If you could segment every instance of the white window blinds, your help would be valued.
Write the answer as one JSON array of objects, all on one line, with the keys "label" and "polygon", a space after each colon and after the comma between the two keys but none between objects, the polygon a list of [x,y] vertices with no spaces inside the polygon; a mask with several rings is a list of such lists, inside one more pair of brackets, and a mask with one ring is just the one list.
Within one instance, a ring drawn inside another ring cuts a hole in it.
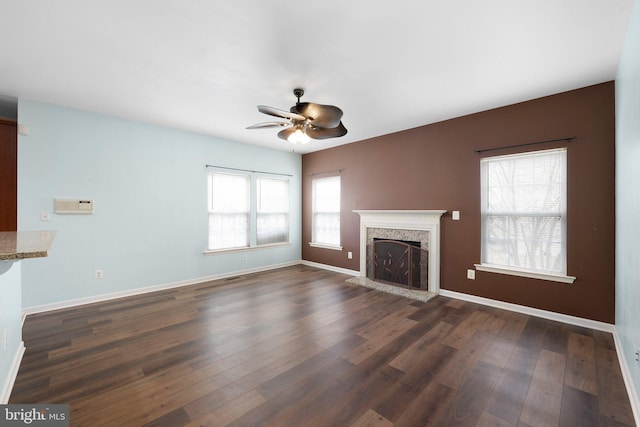
[{"label": "white window blinds", "polygon": [[312,184],[312,243],[315,244],[331,246],[340,246],[340,240],[340,176],[335,176],[331,177],[313,179]]},{"label": "white window blinds", "polygon": [[528,153],[484,158],[481,163],[482,264],[486,264],[553,274],[566,274],[566,149],[555,149]]},{"label": "white window blinds", "polygon": [[215,172],[208,174],[209,233],[208,244],[209,249],[221,249],[243,247],[249,246],[250,193],[250,175]]},{"label": "white window blinds", "polygon": [[257,228],[256,243],[259,245],[288,242],[289,236],[289,180],[286,178],[280,178],[258,177],[256,181],[257,189]]}]

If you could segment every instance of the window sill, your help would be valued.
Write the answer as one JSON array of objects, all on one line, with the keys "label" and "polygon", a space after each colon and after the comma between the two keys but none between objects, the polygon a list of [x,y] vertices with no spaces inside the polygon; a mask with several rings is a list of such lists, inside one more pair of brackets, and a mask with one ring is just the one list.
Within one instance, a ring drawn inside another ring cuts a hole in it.
[{"label": "window sill", "polygon": [[261,245],[257,246],[243,247],[230,248],[218,249],[208,249],[202,252],[205,255],[214,255],[224,253],[231,253],[252,251],[272,248],[284,246],[289,246],[292,244],[289,242],[285,242],[283,243],[278,243]]},{"label": "window sill", "polygon": [[572,284],[576,278],[576,277],[557,274],[545,273],[538,272],[527,270],[523,270],[487,264],[475,264],[476,270],[501,274],[545,280],[563,283]]},{"label": "window sill", "polygon": [[312,247],[327,249],[341,251],[343,250],[343,247],[341,246],[332,245],[324,244],[319,243],[309,242],[309,245]]}]

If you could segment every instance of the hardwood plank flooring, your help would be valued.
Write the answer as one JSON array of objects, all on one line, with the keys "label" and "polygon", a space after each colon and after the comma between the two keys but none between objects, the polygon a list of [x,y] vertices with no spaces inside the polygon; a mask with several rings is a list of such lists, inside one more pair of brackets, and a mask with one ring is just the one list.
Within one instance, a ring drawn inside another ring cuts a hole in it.
[{"label": "hardwood plank flooring", "polygon": [[69,403],[72,426],[368,426],[634,426],[634,421],[611,334],[605,333],[443,297],[424,303],[347,283],[345,275],[300,265],[271,271],[28,316],[23,329],[26,350],[9,403]]}]

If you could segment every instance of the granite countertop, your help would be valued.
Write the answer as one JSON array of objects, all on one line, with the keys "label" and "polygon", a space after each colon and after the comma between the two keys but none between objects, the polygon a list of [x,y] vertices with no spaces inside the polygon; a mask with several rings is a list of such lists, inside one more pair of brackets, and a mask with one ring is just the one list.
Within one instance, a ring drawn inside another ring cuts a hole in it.
[{"label": "granite countertop", "polygon": [[56,231],[19,231],[17,232],[0,232],[0,260],[17,260],[29,258],[47,257],[49,249],[55,236]]}]

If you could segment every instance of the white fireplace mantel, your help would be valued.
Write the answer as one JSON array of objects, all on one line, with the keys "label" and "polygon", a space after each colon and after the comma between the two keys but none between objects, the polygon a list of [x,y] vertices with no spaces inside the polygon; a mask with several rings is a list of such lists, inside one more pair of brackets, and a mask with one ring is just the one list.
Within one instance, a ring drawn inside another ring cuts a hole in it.
[{"label": "white fireplace mantel", "polygon": [[353,210],[360,215],[360,277],[367,277],[367,262],[366,258],[367,250],[367,228],[380,228],[410,230],[429,230],[429,271],[428,290],[438,295],[440,286],[440,220],[442,215],[448,211],[444,210]]}]

